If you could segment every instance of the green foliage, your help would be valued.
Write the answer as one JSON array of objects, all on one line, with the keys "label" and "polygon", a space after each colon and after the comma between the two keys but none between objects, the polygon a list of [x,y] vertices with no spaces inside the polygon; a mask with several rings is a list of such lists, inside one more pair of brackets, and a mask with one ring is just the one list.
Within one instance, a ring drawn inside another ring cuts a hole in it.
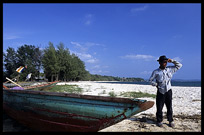
[{"label": "green foliage", "polygon": [[143,97],[149,97],[156,98],[156,95],[154,94],[145,93],[139,92],[123,92],[125,93],[121,93],[120,95],[126,97],[140,98]]},{"label": "green foliage", "polygon": [[4,59],[5,65],[4,63],[5,69],[5,74],[6,76],[11,78],[15,77],[20,74],[15,70],[21,66],[23,66],[27,65],[27,69],[24,69],[24,70],[20,75],[19,81],[21,81],[25,80],[26,76],[30,73],[32,73],[32,79],[36,76],[40,75],[39,74],[39,72],[41,65],[41,59],[42,53],[39,48],[37,48],[33,45],[27,45],[25,44],[17,49],[17,51],[10,47],[6,50],[6,53],[4,53]]},{"label": "green foliage", "polygon": [[[56,77],[59,72],[60,68],[59,65],[60,67],[56,51],[54,46],[50,41],[49,43],[49,47],[45,49],[44,50],[44,54],[42,59],[42,63],[44,68],[44,72],[47,78],[49,78],[50,81],[53,81],[53,74]],[[57,78],[56,79],[57,81]]]},{"label": "green foliage", "polygon": [[53,44],[50,41],[49,43],[49,47],[44,50],[44,55],[42,61],[44,69],[44,72],[47,78],[51,81],[53,81],[53,76],[55,76],[57,81],[59,77],[59,79],[65,81],[76,81],[83,80],[86,76],[88,73],[89,75],[88,71],[85,70],[85,66],[84,62],[79,59],[75,54],[70,54],[68,48],[64,48],[64,44],[62,43],[61,42],[58,46],[57,44],[57,50],[55,49]]},{"label": "green foliage", "polygon": [[69,74],[70,76],[71,61],[70,63],[71,59],[71,56],[69,50],[66,48],[65,50],[64,45],[65,44],[61,43],[57,46],[58,48],[58,50],[56,52],[58,57],[59,69],[59,80],[61,80],[66,81],[70,79]]},{"label": "green foliage", "polygon": [[16,52],[13,48],[9,47],[8,48],[6,51],[6,53],[3,53],[4,61],[5,65],[4,63],[5,69],[5,74],[8,78],[9,77],[13,74],[14,74],[16,69],[18,68],[17,65],[18,67],[17,63]]},{"label": "green foliage", "polygon": [[54,85],[56,86],[41,88],[43,89],[35,88],[34,90],[46,91],[53,92],[61,92],[72,93],[81,94],[83,92],[82,88],[81,88],[76,85]]},{"label": "green foliage", "polygon": [[131,77],[133,78],[122,78],[122,81],[127,82],[142,82],[146,81],[142,78],[137,78]]},{"label": "green foliage", "polygon": [[95,75],[90,75],[90,80],[93,81],[115,81],[130,82],[144,82],[145,80],[141,78],[124,78],[109,76]]},{"label": "green foliage", "polygon": [[110,92],[108,93],[110,97],[116,97],[117,96],[114,92]]}]

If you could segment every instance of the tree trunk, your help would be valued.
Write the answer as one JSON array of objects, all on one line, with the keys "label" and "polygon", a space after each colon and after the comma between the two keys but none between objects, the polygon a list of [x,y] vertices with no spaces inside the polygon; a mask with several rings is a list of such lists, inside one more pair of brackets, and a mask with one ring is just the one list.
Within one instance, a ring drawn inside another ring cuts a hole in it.
[{"label": "tree trunk", "polygon": [[53,82],[53,74],[51,77],[51,82]]}]

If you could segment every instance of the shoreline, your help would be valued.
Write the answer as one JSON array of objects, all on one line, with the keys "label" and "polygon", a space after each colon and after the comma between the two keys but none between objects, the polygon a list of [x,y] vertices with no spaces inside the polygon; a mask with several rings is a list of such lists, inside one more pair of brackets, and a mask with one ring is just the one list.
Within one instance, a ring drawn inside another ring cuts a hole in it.
[{"label": "shoreline", "polygon": [[[70,81],[70,83],[85,82],[92,83],[90,82],[99,83],[104,83],[119,84],[127,84],[142,85],[149,85],[151,84],[147,81],[135,82],[128,81],[130,82],[126,81]],[[197,87],[201,87],[201,81],[171,81],[171,83],[172,87]],[[197,83],[197,85],[195,86],[195,84],[193,85],[187,85],[185,84],[187,83]],[[186,85],[182,85],[183,84],[184,84]]]}]

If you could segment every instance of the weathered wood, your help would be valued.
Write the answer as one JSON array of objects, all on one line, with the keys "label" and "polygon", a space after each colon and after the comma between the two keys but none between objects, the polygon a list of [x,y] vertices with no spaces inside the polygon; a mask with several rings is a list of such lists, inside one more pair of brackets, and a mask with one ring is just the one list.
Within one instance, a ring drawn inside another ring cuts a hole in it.
[{"label": "weathered wood", "polygon": [[31,86],[22,87],[26,90],[27,89],[39,88],[47,86],[50,86],[57,83],[58,82],[60,81],[53,81],[55,82],[50,82],[46,84],[37,85]]},{"label": "weathered wood", "polygon": [[[19,77],[20,75],[17,76],[11,79],[12,80],[13,80]],[[10,81],[6,81],[6,82],[3,83],[5,84],[9,82]]]},{"label": "weathered wood", "polygon": [[3,84],[3,88],[8,89],[10,89],[4,85]]},{"label": "weathered wood", "polygon": [[12,117],[17,120],[24,125],[36,130],[45,131],[85,131],[83,132],[92,131],[97,131],[112,125],[140,112],[146,110],[150,108],[154,105],[154,102],[150,101],[135,99],[112,97],[85,95],[66,93],[50,92],[27,90],[7,90],[3,89],[3,107],[6,112]]},{"label": "weathered wood", "polygon": [[7,80],[18,86],[22,88],[22,86],[14,82],[10,79],[6,77]]}]

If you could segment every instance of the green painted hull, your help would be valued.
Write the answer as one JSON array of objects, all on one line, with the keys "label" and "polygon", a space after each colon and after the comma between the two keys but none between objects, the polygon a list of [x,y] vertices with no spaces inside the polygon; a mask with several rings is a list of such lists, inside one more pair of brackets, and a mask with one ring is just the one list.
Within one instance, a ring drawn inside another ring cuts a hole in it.
[{"label": "green painted hull", "polygon": [[114,124],[132,116],[138,113],[146,110],[150,108],[154,105],[154,102],[150,101],[134,99],[109,97],[97,96],[83,95],[63,93],[45,92],[40,91],[24,90],[7,90],[3,89],[3,106],[6,113],[26,126],[38,131],[80,131],[84,132],[93,131],[98,131]]}]

